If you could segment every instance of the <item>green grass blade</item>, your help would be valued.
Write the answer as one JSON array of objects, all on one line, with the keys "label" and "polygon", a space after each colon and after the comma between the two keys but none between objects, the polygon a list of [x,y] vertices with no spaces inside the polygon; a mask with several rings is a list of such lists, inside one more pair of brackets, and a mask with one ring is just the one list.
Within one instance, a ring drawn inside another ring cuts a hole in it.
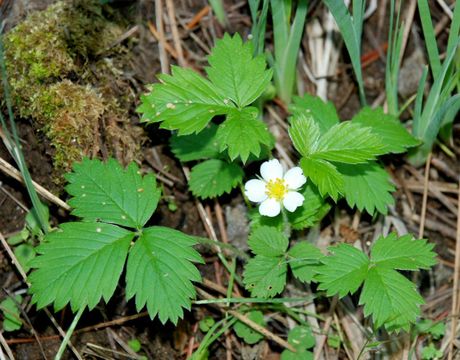
[{"label": "green grass blade", "polygon": [[433,76],[435,80],[437,79],[441,70],[441,63],[432,21],[429,6],[427,0],[418,0],[418,6],[426,47],[428,54],[431,69]]},{"label": "green grass blade", "polygon": [[266,27],[268,12],[269,4],[269,0],[263,0],[262,8],[259,14],[258,12],[260,0],[249,0],[252,22],[253,22],[251,33],[252,32],[254,48],[254,55],[256,56],[262,54],[264,51],[265,39]]},{"label": "green grass blade", "polygon": [[[356,20],[360,20],[361,24],[355,23],[354,22],[344,2],[336,0],[324,0],[324,2],[327,6],[335,19],[341,33],[350,56],[355,74],[358,83],[360,99],[363,106],[366,104],[364,85],[360,58],[361,50],[361,32],[356,31],[362,28],[362,17],[358,16]],[[358,10],[355,11],[359,14]]]},{"label": "green grass blade", "polygon": [[215,15],[216,15],[218,21],[222,26],[226,27],[228,24],[228,22],[222,0],[209,0],[209,2]]},{"label": "green grass blade", "polygon": [[449,52],[452,51],[452,48],[457,46],[460,30],[460,6],[457,2],[454,11],[451,25],[449,35],[447,49],[447,53],[451,53]]},{"label": "green grass blade", "polygon": [[49,231],[49,226],[48,219],[44,206],[39,199],[38,195],[32,181],[32,179],[27,167],[21,147],[14,116],[12,108],[11,96],[9,91],[9,87],[4,53],[3,40],[2,36],[0,34],[0,63],[4,97],[7,105],[10,127],[9,131],[4,117],[0,112],[0,122],[7,138],[8,144],[5,144],[8,150],[15,161],[24,180],[28,194],[32,203],[33,207],[31,211],[45,234]]}]

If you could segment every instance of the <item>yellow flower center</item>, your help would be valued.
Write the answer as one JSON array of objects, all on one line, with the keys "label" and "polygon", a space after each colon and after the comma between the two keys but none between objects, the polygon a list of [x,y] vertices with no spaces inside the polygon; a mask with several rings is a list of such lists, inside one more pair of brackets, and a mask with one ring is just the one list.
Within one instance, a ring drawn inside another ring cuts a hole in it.
[{"label": "yellow flower center", "polygon": [[269,198],[276,199],[277,201],[281,201],[285,196],[288,191],[288,188],[286,183],[283,179],[277,178],[278,179],[270,180],[266,185],[266,194],[267,194]]}]

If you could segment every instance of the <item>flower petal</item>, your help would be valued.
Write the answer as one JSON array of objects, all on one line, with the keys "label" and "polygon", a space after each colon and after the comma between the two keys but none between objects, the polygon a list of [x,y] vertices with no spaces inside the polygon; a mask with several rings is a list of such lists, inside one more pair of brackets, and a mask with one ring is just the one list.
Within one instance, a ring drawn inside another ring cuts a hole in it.
[{"label": "flower petal", "polygon": [[305,199],[303,195],[297,192],[293,191],[289,191],[286,195],[283,200],[283,204],[286,209],[291,212],[294,212],[298,207],[302,205]]},{"label": "flower petal", "polygon": [[267,199],[266,188],[266,184],[264,181],[256,179],[252,179],[254,180],[249,180],[245,185],[245,194],[251,202],[261,202]]},{"label": "flower petal", "polygon": [[284,180],[286,181],[287,185],[290,190],[295,190],[299,188],[306,183],[306,178],[303,174],[303,170],[299,167],[295,167],[289,170],[288,170],[284,176]]},{"label": "flower petal", "polygon": [[283,176],[283,170],[282,166],[278,160],[277,159],[273,159],[263,163],[261,166],[260,171],[262,178],[267,182],[273,179],[280,178],[280,180]]},{"label": "flower petal", "polygon": [[267,216],[270,217],[274,217],[278,215],[280,213],[281,209],[281,205],[277,200],[269,198],[261,203],[259,207],[259,211],[261,215]]}]

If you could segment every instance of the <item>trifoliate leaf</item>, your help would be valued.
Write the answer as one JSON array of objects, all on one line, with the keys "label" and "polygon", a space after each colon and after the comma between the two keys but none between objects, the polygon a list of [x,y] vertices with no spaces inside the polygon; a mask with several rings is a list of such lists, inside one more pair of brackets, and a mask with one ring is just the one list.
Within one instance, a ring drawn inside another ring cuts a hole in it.
[{"label": "trifoliate leaf", "polygon": [[372,109],[368,107],[364,107],[358,114],[353,117],[352,122],[370,128],[372,132],[380,137],[384,146],[384,153],[400,153],[405,152],[408,148],[416,146],[421,142],[411,135],[395,116],[384,113],[382,108]]},{"label": "trifoliate leaf", "polygon": [[248,240],[248,244],[254,254],[258,255],[262,255],[268,257],[276,257],[283,256],[285,253],[289,244],[289,240],[284,234],[272,227],[266,226],[262,226],[252,232]]},{"label": "trifoliate leaf", "polygon": [[318,267],[316,279],[320,283],[319,290],[326,290],[328,296],[332,296],[338,293],[341,298],[349,293],[353,294],[361,285],[366,278],[368,271],[369,261],[366,255],[359,250],[347,244],[339,244],[338,246],[329,248],[332,254],[321,259],[323,265]]},{"label": "trifoliate leaf", "polygon": [[203,198],[217,197],[224,193],[228,193],[241,182],[244,174],[240,166],[234,163],[229,163],[225,161],[215,159],[211,159],[197,165],[192,168],[189,183],[190,189],[194,195]]},{"label": "trifoliate leaf", "polygon": [[272,297],[283,291],[286,281],[287,265],[284,257],[266,257],[258,254],[257,256],[249,260],[245,268],[244,275],[244,283],[246,288],[251,292],[252,296],[263,298]]},{"label": "trifoliate leaf", "polygon": [[381,166],[374,162],[367,162],[369,163],[352,165],[346,164],[336,164],[338,171],[342,174],[344,181],[344,192],[346,200],[350,207],[356,207],[361,211],[365,210],[372,215],[376,210],[382,214],[386,214],[388,210],[388,206],[394,204],[394,199],[391,194],[395,189],[390,180],[390,176]]},{"label": "trifoliate leaf", "polygon": [[[234,326],[234,330],[238,337],[242,338],[246,344],[250,344],[250,345],[254,344],[258,342],[264,338],[264,336],[252,328],[241,321],[237,321]],[[251,311],[245,314],[248,318],[257,324],[265,327],[265,323],[263,313],[260,311],[254,310],[256,311]]]},{"label": "trifoliate leaf", "polygon": [[74,164],[74,171],[66,176],[69,183],[66,188],[67,192],[74,197],[68,202],[74,209],[71,213],[88,221],[98,220],[134,228],[141,228],[150,218],[156,208],[161,195],[161,190],[157,187],[155,177],[151,174],[142,177],[136,164],[132,163],[124,170],[116,160],[111,159],[104,163],[98,160],[84,159],[81,163]]},{"label": "trifoliate leaf", "polygon": [[305,176],[315,184],[322,196],[328,195],[337,202],[338,196],[344,192],[344,180],[342,175],[338,172],[336,167],[332,164],[330,162],[318,159],[314,159],[307,157],[305,157],[299,162]]},{"label": "trifoliate leaf", "polygon": [[405,277],[394,270],[377,266],[369,268],[360,299],[360,304],[364,306],[364,313],[366,317],[371,314],[376,328],[384,325],[389,330],[405,329],[408,330],[411,323],[414,323],[420,312],[419,306],[424,303],[423,299],[416,290],[415,285]]},{"label": "trifoliate leaf", "polygon": [[199,271],[192,262],[202,262],[201,256],[191,247],[196,243],[195,239],[176,230],[163,227],[150,227],[142,230],[141,235],[130,251],[127,265],[126,284],[126,292],[128,300],[135,296],[136,307],[139,312],[146,304],[149,315],[153,319],[157,314],[162,324],[169,320],[176,324],[179,318],[183,318],[183,309],[190,309],[192,300],[196,294],[192,281],[200,282],[201,278]]},{"label": "trifoliate leaf", "polygon": [[116,287],[124,265],[130,243],[134,236],[133,233],[114,225],[101,223],[84,223],[74,222],[61,224],[60,229],[46,235],[44,243],[35,249],[40,255],[30,262],[31,267],[38,268],[28,277],[31,284],[32,301],[40,308],[54,302],[54,307],[57,311],[70,302],[73,311],[87,306],[92,310],[103,297],[106,302],[110,299]]},{"label": "trifoliate leaf", "polygon": [[323,257],[323,255],[319,249],[313,245],[305,241],[303,241],[298,243],[291,248],[288,253],[289,257],[289,265],[295,277],[304,282],[311,282],[315,274],[316,269],[320,263],[319,259]]},{"label": "trifoliate leaf", "polygon": [[215,324],[216,323],[213,317],[209,316],[205,316],[199,323],[199,327],[201,331],[205,333],[209,331]]},{"label": "trifoliate leaf", "polygon": [[221,147],[220,151],[228,150],[228,155],[232,161],[238,157],[240,157],[244,164],[252,153],[255,157],[259,157],[263,145],[271,147],[273,139],[267,128],[266,124],[257,118],[258,110],[254,106],[240,110],[234,110],[229,113],[226,120],[219,127],[217,134],[217,140]]},{"label": "trifoliate leaf", "polygon": [[0,303],[0,309],[3,316],[3,320],[2,327],[5,332],[9,332],[19,330],[22,326],[22,321],[20,317],[21,312],[18,306],[22,301],[22,297],[19,295],[15,295],[14,300],[10,297],[7,298]]},{"label": "trifoliate leaf", "polygon": [[294,97],[293,103],[289,108],[292,114],[303,114],[312,116],[319,127],[321,133],[324,133],[333,126],[339,123],[339,118],[337,113],[335,107],[332,102],[324,102],[321,98],[307,94],[302,97]]},{"label": "trifoliate leaf", "polygon": [[420,269],[427,269],[436,264],[436,253],[432,251],[434,246],[423,239],[415,239],[410,235],[406,235],[399,237],[394,233],[390,233],[387,237],[380,236],[371,249],[371,261],[376,264],[379,268],[385,268],[403,270],[410,270],[414,271]]},{"label": "trifoliate leaf", "polygon": [[324,198],[320,194],[316,186],[315,187],[310,181],[303,189],[301,192],[305,199],[302,205],[293,212],[289,212],[287,215],[289,222],[294,230],[301,230],[313,226],[323,218],[330,209],[330,205],[324,201]]},{"label": "trifoliate leaf", "polygon": [[170,141],[171,149],[174,154],[180,161],[184,162],[219,157],[220,153],[219,149],[219,145],[216,139],[217,125],[211,124],[199,133],[181,136],[176,134],[171,137]]},{"label": "trifoliate leaf", "polygon": [[162,122],[161,127],[170,130],[178,130],[180,136],[199,132],[204,129],[211,119],[217,115],[225,114],[234,107],[233,103],[227,99],[213,84],[191,69],[172,66],[172,75],[163,74],[159,76],[161,82],[153,85],[150,93],[140,97],[142,103],[136,110],[142,114],[142,120],[149,123]]},{"label": "trifoliate leaf", "polygon": [[330,128],[319,140],[316,149],[310,155],[312,158],[352,164],[364,163],[370,160],[374,160],[377,156],[385,153],[384,146],[378,136],[373,133],[369,127],[365,127],[348,121],[337,124]]},{"label": "trifoliate leaf", "polygon": [[238,33],[232,37],[226,33],[223,38],[217,41],[208,60],[211,66],[205,69],[209,78],[222,94],[232,100],[237,106],[241,108],[252,103],[262,94],[269,84],[272,77],[272,70],[267,70],[264,55],[254,57],[253,47],[251,42],[244,43]]},{"label": "trifoliate leaf", "polygon": [[294,146],[299,153],[303,156],[308,156],[316,150],[320,136],[320,129],[317,122],[314,121],[313,117],[303,114],[296,114],[291,118],[289,130],[289,134]]}]

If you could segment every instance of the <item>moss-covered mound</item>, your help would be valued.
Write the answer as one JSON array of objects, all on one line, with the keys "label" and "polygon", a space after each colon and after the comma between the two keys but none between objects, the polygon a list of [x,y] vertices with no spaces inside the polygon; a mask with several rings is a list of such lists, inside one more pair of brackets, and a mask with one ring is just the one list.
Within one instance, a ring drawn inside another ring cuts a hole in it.
[{"label": "moss-covered mound", "polygon": [[113,155],[123,162],[127,162],[138,156],[143,130],[131,124],[128,115],[135,97],[124,69],[130,62],[129,50],[118,41],[125,30],[122,20],[117,19],[117,14],[109,8],[102,7],[98,2],[88,0],[75,2],[63,1],[50,6],[47,10],[31,14],[28,18],[10,31],[4,39],[6,61],[13,102],[20,117],[34,119],[35,128],[47,135],[54,152],[54,166],[57,171],[55,179],[59,182],[62,173],[68,171],[74,161],[79,161],[84,156]]}]

